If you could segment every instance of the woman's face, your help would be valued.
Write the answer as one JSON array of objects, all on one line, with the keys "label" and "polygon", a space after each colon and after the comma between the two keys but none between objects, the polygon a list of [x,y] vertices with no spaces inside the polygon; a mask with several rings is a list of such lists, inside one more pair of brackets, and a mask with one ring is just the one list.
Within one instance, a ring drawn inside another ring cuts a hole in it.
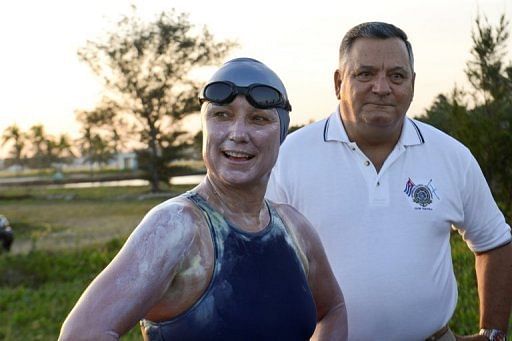
[{"label": "woman's face", "polygon": [[277,159],[280,143],[280,122],[276,109],[259,109],[252,106],[243,95],[239,95],[231,103],[223,105],[212,103],[207,103],[203,106],[202,115],[203,137],[203,158],[210,178],[231,186],[241,187],[262,184],[266,187],[271,170]]}]

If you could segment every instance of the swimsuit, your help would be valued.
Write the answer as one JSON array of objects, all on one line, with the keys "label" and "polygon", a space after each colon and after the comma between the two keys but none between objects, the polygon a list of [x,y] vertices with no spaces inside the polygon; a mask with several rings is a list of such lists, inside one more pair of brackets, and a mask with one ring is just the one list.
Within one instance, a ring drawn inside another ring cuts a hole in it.
[{"label": "swimsuit", "polygon": [[143,332],[148,340],[227,340],[309,340],[316,326],[316,309],[301,262],[298,255],[298,251],[283,222],[273,207],[267,203],[270,215],[270,223],[263,230],[256,233],[245,232],[230,224],[201,197],[196,193],[186,193],[186,197],[201,209],[208,223],[213,241],[215,256],[214,270],[210,284],[199,300],[188,310],[170,320],[158,323],[146,320],[141,321]]}]

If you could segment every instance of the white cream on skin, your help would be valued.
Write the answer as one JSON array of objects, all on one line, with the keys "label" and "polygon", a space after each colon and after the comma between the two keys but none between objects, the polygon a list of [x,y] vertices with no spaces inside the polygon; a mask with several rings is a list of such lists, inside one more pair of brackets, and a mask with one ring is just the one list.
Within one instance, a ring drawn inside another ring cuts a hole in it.
[{"label": "white cream on skin", "polygon": [[[152,308],[165,293],[177,271],[177,267],[194,241],[196,233],[195,229],[197,216],[185,211],[182,205],[176,203],[171,200],[151,210],[128,239],[120,252],[101,274],[95,279],[84,293],[67,319],[63,326],[62,340],[69,339],[76,340],[79,336],[88,339],[101,340],[102,337],[110,339],[115,334],[122,334],[128,330]],[[88,321],[87,327],[82,321]]]},{"label": "white cream on skin", "polygon": [[[198,208],[184,198],[174,198],[152,209],[130,236],[120,252],[109,265],[92,283],[82,296],[64,324],[62,339],[76,340],[78,334],[86,339],[111,340],[113,335],[122,335],[144,317],[152,320],[169,319],[187,310],[201,297],[212,276],[214,260],[213,242],[205,218]],[[280,127],[278,115],[274,109],[264,110],[254,108],[241,95],[230,104],[221,108],[205,104],[202,113],[204,133],[203,154],[208,173],[204,181],[194,189],[224,218],[242,230],[249,232],[259,232],[269,224],[270,215],[263,199],[271,169],[277,158],[280,142]],[[304,258],[303,254],[292,237],[287,237],[287,242]],[[215,302],[207,302],[213,309]]]},{"label": "white cream on skin", "polygon": [[[203,156],[208,171],[206,180],[200,188],[200,194],[232,224],[250,232],[256,232],[264,228],[269,223],[269,215],[263,199],[271,170],[277,158],[280,144],[280,124],[278,115],[275,109],[258,109],[251,106],[246,100],[244,96],[237,96],[231,103],[223,106],[208,103],[203,105],[202,111],[203,139]],[[253,156],[246,160],[233,160],[225,153],[234,151]]]}]

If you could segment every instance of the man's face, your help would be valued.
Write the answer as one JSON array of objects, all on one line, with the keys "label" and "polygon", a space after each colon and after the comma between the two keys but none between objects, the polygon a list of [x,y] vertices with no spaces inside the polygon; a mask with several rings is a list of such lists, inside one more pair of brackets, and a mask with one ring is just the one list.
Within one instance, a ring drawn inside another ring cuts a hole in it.
[{"label": "man's face", "polygon": [[413,97],[415,76],[411,68],[405,43],[397,38],[381,39],[359,38],[353,44],[344,63],[335,73],[334,78],[336,94],[340,100],[340,108],[342,119],[350,139],[357,142],[363,140],[367,142],[395,142],[400,136],[403,120]]},{"label": "man's face", "polygon": [[225,105],[209,104],[202,114],[203,134],[203,158],[210,177],[230,186],[239,186],[259,184],[267,184],[271,170],[277,159],[280,145],[280,123],[276,109],[258,109],[249,104],[243,95],[239,95],[230,103]]}]

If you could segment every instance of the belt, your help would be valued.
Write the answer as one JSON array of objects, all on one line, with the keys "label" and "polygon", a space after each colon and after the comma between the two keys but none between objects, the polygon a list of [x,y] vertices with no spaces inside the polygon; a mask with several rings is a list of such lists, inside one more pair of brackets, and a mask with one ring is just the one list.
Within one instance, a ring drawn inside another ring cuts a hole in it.
[{"label": "belt", "polygon": [[449,329],[448,325],[446,325],[444,326],[426,339],[425,341],[434,341],[439,340],[442,336],[446,334],[446,333]]}]

